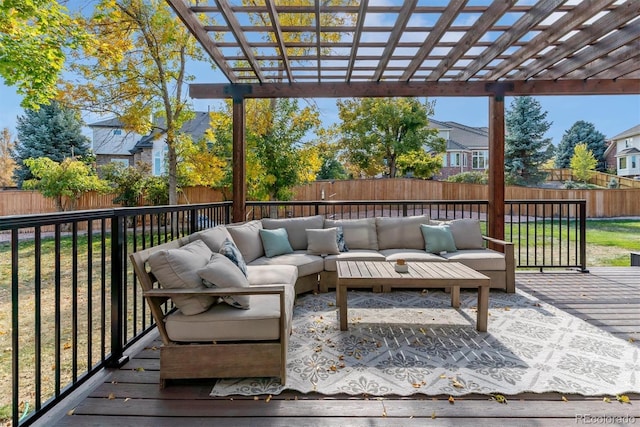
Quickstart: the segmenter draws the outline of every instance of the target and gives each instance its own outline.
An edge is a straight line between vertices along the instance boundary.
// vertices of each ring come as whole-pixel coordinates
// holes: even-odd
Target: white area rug
[[[211,396],[277,394],[286,389],[330,395],[339,394],[379,396],[423,394],[430,395],[462,395],[471,393],[512,395],[524,392],[556,392],[586,395],[611,395],[640,392],[640,350],[631,344],[519,291],[515,295],[491,291],[488,332],[477,332],[475,328],[477,292],[461,291],[461,309],[450,308],[450,295],[440,291],[418,292],[394,290],[390,293],[374,293],[366,291],[348,291],[348,313],[349,331],[340,331],[334,293],[303,296],[297,301],[294,314],[294,330],[289,344],[287,378],[285,386],[272,378],[235,379],[217,381]]]

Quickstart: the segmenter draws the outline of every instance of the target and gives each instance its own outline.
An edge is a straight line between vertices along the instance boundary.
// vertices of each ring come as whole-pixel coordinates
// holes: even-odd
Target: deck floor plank
[[[500,404],[483,395],[472,395],[456,398],[454,405],[448,402],[448,396],[424,396],[374,398],[362,396],[303,394],[288,390],[266,401],[266,396],[252,397],[241,396],[212,398],[209,394],[215,380],[173,381],[164,389],[159,389],[159,348],[161,344],[156,335],[149,338],[148,343],[121,368],[112,371],[104,382],[86,392],[86,396],[65,415],[49,425],[70,426],[99,426],[108,425],[163,426],[190,425],[243,426],[266,425],[274,427],[295,425],[326,426],[344,425],[355,426],[443,426],[449,425],[466,426],[524,425],[547,426],[573,425],[578,423],[576,416],[583,415],[640,418],[640,394],[630,395],[633,404],[606,403],[599,397],[566,395],[567,401],[558,393],[525,393],[515,396],[507,396],[508,404]],[[640,267],[622,268],[592,268],[589,273],[567,272],[517,272],[516,287],[538,298],[623,339],[633,341],[640,346]]]

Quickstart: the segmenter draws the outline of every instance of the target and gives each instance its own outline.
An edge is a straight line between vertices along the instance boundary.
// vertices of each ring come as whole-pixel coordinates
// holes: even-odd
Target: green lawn
[[[588,264],[592,266],[630,266],[630,261],[629,251],[640,251],[640,220],[625,219],[615,220],[587,220],[587,256]]]

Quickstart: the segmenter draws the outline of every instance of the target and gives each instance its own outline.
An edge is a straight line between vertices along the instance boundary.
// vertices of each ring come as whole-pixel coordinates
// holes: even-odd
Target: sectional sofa
[[[383,217],[333,220],[318,216],[280,219],[266,218],[226,227],[249,266],[266,265],[295,265],[298,269],[297,293],[318,289],[323,292],[336,286],[336,260],[379,260],[395,261],[401,258],[407,261],[453,261],[462,263],[490,277],[492,283],[491,287],[515,293],[515,263],[512,243],[482,236],[479,220],[469,218],[446,221],[434,221],[425,215],[401,217]],[[432,228],[448,225],[455,246],[449,246],[450,251],[428,250],[423,225]],[[260,229],[267,230],[285,229],[291,248],[275,255],[265,253],[265,247],[260,235]],[[329,229],[335,229],[343,234],[344,244],[342,248],[318,245],[317,241],[328,238],[320,234]],[[193,238],[213,232],[206,230],[195,234]]]
[[[185,378],[276,377],[285,382],[286,355],[295,295],[311,291],[326,291],[336,284],[336,260],[357,260],[458,261],[492,278],[492,287],[515,292],[513,244],[482,236],[479,221],[472,219],[462,219],[445,222],[431,221],[428,216],[387,217],[335,220],[318,215],[296,218],[255,220],[239,224],[231,224],[200,231],[183,238],[130,254],[134,270],[163,342],[160,352],[160,386],[164,387],[166,380]],[[486,248],[487,243],[493,244],[498,250]]]

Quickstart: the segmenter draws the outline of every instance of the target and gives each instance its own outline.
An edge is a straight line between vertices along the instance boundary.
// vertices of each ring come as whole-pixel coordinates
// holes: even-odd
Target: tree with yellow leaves
[[[255,200],[287,200],[291,198],[291,187],[314,180],[322,164],[319,152],[312,141],[305,141],[309,132],[317,130],[320,125],[318,112],[314,107],[308,106],[304,108],[299,107],[297,100],[285,99],[275,99],[275,109],[270,109],[271,100],[259,99],[247,101],[247,116],[252,118],[247,124],[245,135],[247,146],[247,190],[249,198]],[[219,159],[226,159],[225,177],[223,181],[227,188],[231,183],[231,165],[232,139],[231,106],[228,102],[225,107],[212,113],[211,131],[208,135],[209,141],[213,146],[212,150]]]
[[[173,14],[165,1],[157,0],[101,0],[97,6],[94,13],[86,22],[87,29],[95,36],[82,50],[75,51],[71,68],[81,79],[81,83],[67,81],[63,86],[64,100],[86,111],[114,115],[130,130],[143,134],[152,132],[159,137],[164,137],[167,142],[169,199],[169,204],[177,204],[178,171],[177,173],[179,131],[184,123],[194,117],[190,104],[184,91],[185,85],[194,78],[187,73],[187,63],[191,60],[200,61],[205,60],[200,47],[181,21]]]
[[[64,66],[66,57],[65,49],[73,49],[86,40],[86,34],[82,28],[76,25],[76,19],[71,16],[67,8],[54,0],[3,0],[0,4],[0,74],[7,85],[16,87],[18,94],[23,95],[22,106],[29,109],[38,109],[40,105],[49,103],[57,94],[57,80]]]
[[[16,167],[16,163],[12,156],[12,152],[15,145],[10,130],[7,128],[3,128],[0,138],[0,187],[7,187],[15,185],[12,175]]]

